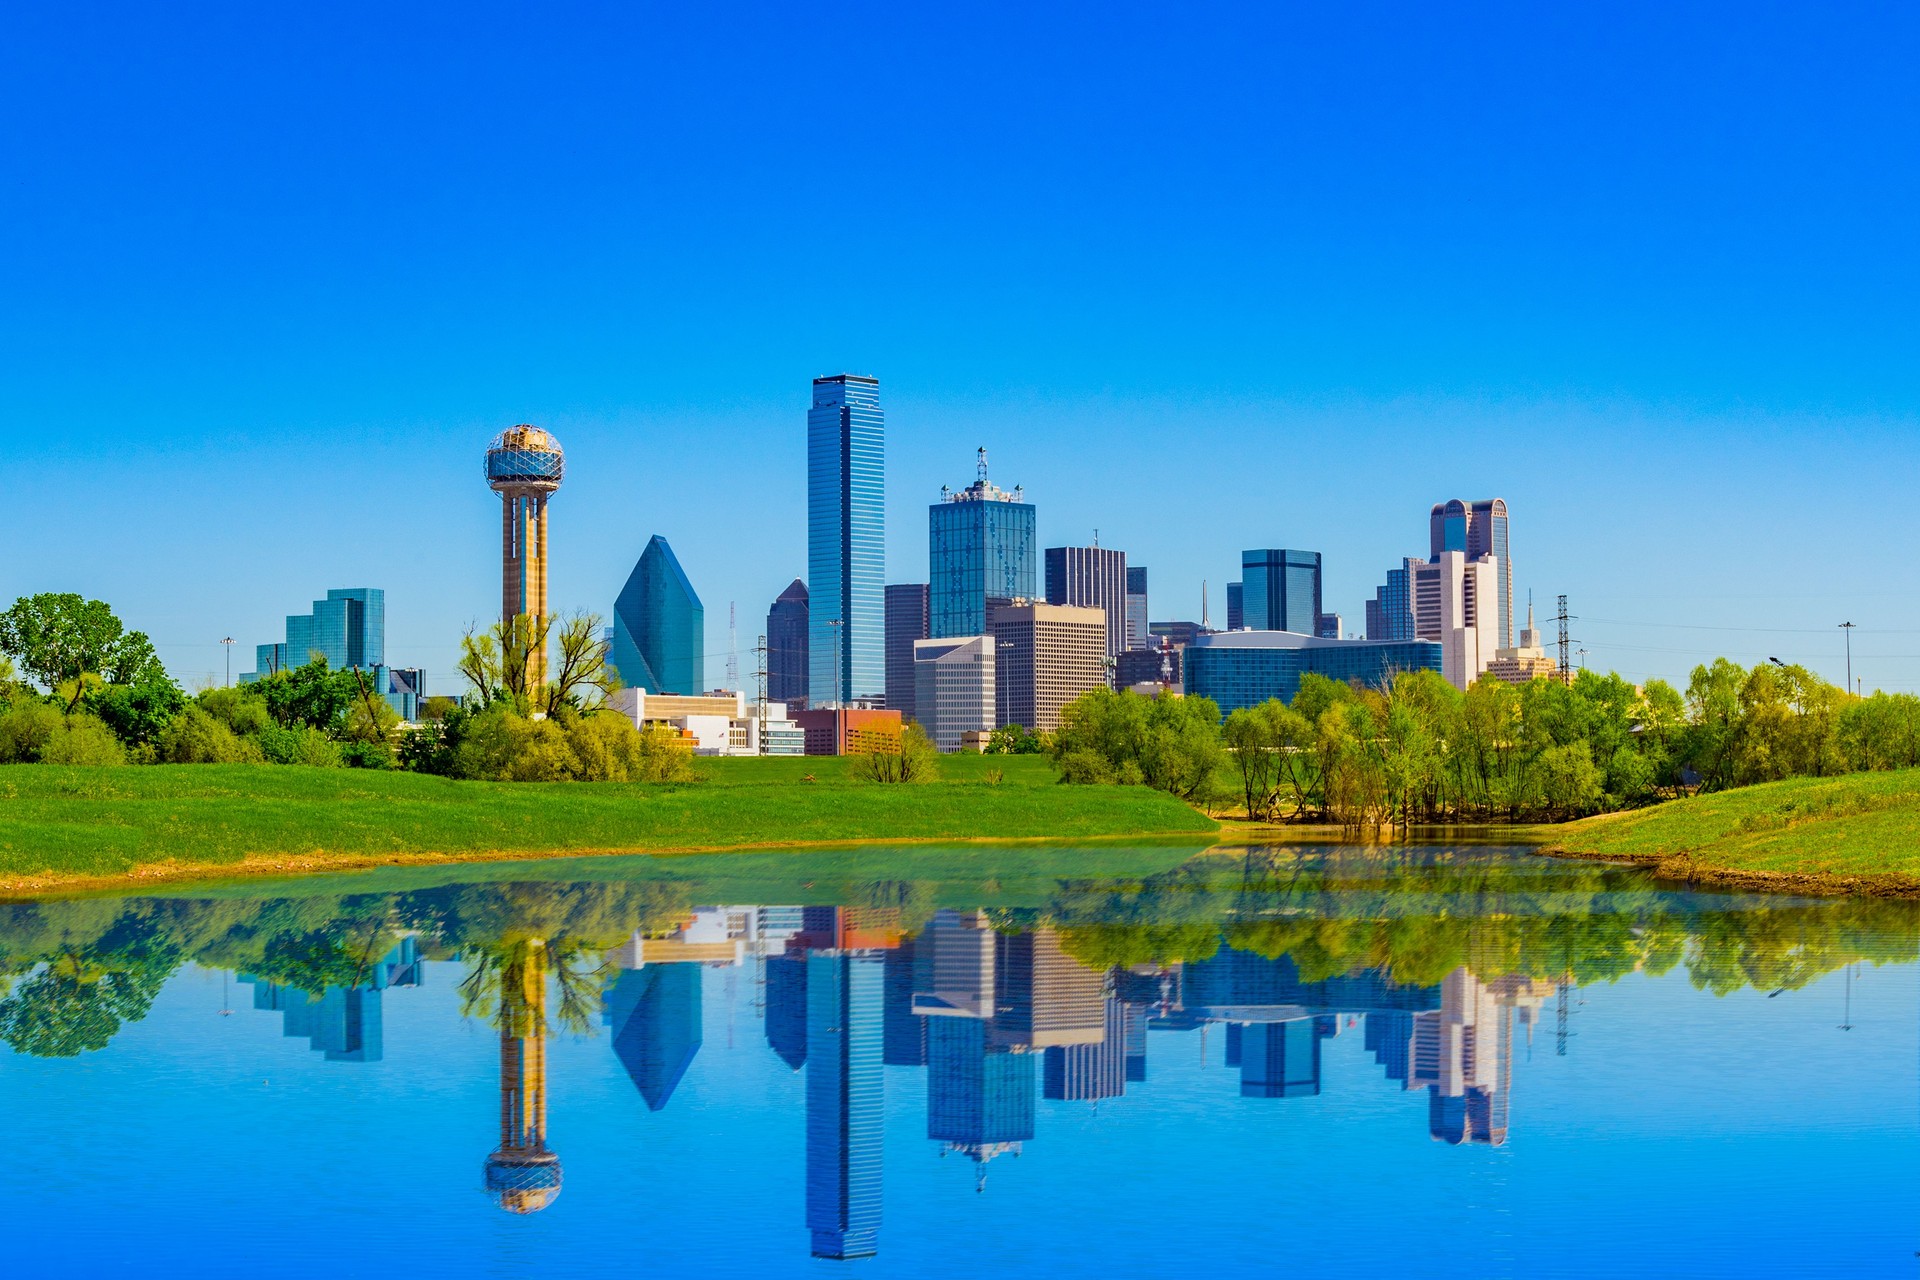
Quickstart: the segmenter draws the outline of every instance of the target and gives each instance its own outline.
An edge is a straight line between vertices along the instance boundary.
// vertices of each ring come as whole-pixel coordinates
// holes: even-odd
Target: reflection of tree
[[[144,1019],[159,991],[178,964],[178,955],[162,948],[144,947],[119,955],[93,948],[62,953],[17,983],[0,1006],[0,1039],[19,1052],[40,1057],[73,1057],[83,1052],[104,1048],[124,1024]]]

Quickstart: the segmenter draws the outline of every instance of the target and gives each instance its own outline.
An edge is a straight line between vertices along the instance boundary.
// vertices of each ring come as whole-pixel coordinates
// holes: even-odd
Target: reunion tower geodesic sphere
[[[486,474],[489,485],[502,498],[502,619],[505,623],[522,614],[539,621],[548,617],[548,571],[547,502],[564,478],[564,454],[558,441],[549,432],[523,423],[499,434],[486,452]],[[529,656],[529,683],[536,687],[544,682],[546,664],[544,649]]]

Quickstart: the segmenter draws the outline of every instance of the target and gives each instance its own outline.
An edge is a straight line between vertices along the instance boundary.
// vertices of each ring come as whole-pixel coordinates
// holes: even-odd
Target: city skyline
[[[112,602],[188,685],[221,677],[221,636],[271,636],[284,605],[323,583],[370,582],[389,591],[392,655],[453,690],[460,631],[495,616],[496,570],[477,558],[499,523],[471,482],[472,451],[502,428],[529,421],[564,439],[574,465],[553,531],[553,608],[606,611],[630,562],[636,508],[673,540],[711,609],[708,656],[725,651],[721,604],[755,616],[805,567],[795,387],[842,367],[874,371],[888,386],[887,563],[924,564],[924,505],[978,444],[1040,494],[1042,545],[1113,544],[1153,566],[1156,618],[1196,618],[1203,579],[1219,617],[1243,547],[1310,546],[1326,555],[1326,606],[1355,620],[1385,569],[1424,547],[1423,513],[1452,496],[1502,495],[1526,523],[1513,598],[1570,596],[1589,666],[1678,680],[1711,656],[1801,661],[1841,679],[1840,621],[1855,621],[1854,669],[1868,687],[1911,690],[1920,605],[1897,588],[1920,523],[1900,487],[1920,466],[1920,381],[1911,370],[1913,249],[1906,243],[1914,85],[1891,57],[1901,34],[1841,15],[1811,31],[1775,13],[1734,23],[1706,11],[1627,20],[1595,41],[1582,14],[1535,15],[1522,33],[1488,15],[1364,28],[1345,14],[1221,17],[1172,34],[1120,16],[1092,44],[1055,15],[1028,15],[1034,49],[1086,48],[1084,62],[1016,68],[990,102],[939,87],[972,48],[908,14],[878,24],[882,77],[909,100],[898,113],[869,110],[870,85],[800,90],[791,54],[805,29],[783,16],[721,53],[693,14],[668,23],[698,54],[637,86],[615,52],[660,36],[616,14],[541,51],[577,73],[537,101],[507,103],[481,87],[511,79],[524,51],[504,28],[478,18],[459,47],[417,60],[441,26],[430,12],[397,18],[377,51],[279,14],[245,36],[142,16],[98,30],[45,14],[2,50],[31,198],[0,208],[11,285],[5,391],[35,488],[0,593],[70,590]],[[844,138],[869,156],[871,197],[836,212],[775,213],[765,193],[807,187],[819,138]],[[1820,543],[1777,545],[1778,512],[1812,507],[1830,515]],[[818,263],[856,263],[859,290],[823,289]],[[1282,504],[1251,457],[1297,464]],[[539,203],[490,198],[525,172],[548,194]],[[1153,155],[1177,155],[1178,181],[1141,183]],[[665,112],[662,129],[629,131],[636,110]],[[317,485],[352,458],[363,483]],[[342,126],[362,120],[415,119],[417,129]],[[954,200],[953,172],[982,174]]]

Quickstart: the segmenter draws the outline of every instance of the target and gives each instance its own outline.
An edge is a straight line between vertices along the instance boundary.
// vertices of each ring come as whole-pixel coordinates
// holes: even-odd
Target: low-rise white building
[[[805,738],[799,726],[789,718],[785,703],[766,703],[763,735],[759,704],[749,700],[743,692],[728,692],[700,695],[679,695],[652,693],[639,687],[617,690],[609,704],[632,720],[638,728],[664,724],[688,739],[696,756],[803,755]]]

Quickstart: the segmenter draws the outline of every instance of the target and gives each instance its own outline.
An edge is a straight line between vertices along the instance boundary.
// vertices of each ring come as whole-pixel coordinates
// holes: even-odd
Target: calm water
[[[635,1275],[1920,1275],[1918,916],[1909,906],[1683,893],[1632,872],[1490,850],[1158,849],[601,860],[334,878],[159,896],[0,906],[0,944],[12,985],[0,1009],[0,1089],[15,1147],[0,1171],[6,1275],[630,1276]]]

